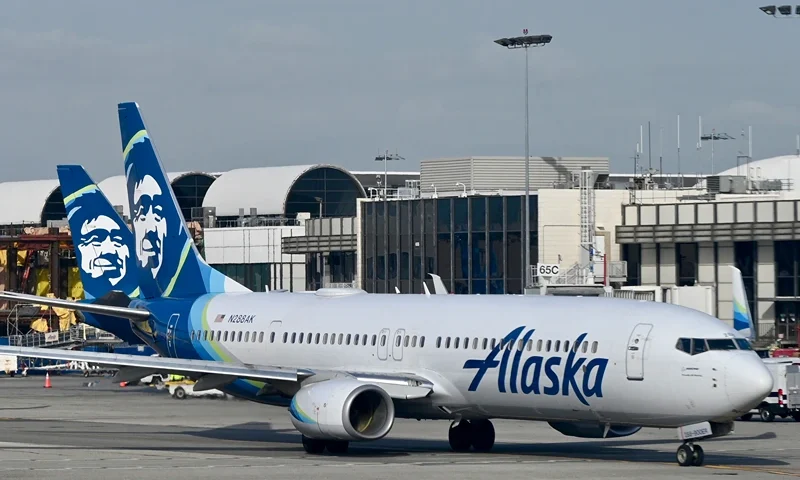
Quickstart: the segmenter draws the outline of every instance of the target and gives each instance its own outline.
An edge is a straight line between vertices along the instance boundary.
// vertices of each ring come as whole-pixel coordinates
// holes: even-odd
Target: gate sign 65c
[[[547,264],[537,263],[537,275],[540,277],[549,277],[558,275],[559,271],[559,264]]]

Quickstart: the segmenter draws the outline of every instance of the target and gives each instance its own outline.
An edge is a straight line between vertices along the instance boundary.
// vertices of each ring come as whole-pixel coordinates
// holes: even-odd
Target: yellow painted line
[[[764,468],[744,466],[737,466],[715,465],[703,465],[703,467],[711,469],[728,470],[737,471],[735,470],[743,471],[763,473],[767,473],[777,475],[796,477],[800,478],[800,472],[791,472],[787,471],[775,470],[768,468]]]

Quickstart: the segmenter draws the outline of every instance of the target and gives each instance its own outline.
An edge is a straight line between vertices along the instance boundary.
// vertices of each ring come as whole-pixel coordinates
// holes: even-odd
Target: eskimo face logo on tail
[[[503,340],[502,345],[511,345],[503,349],[502,360],[495,360],[501,349],[501,344],[492,349],[485,359],[471,359],[464,364],[463,369],[477,369],[468,391],[476,391],[488,371],[499,368],[496,388],[501,393],[506,393],[506,384],[511,394],[557,395],[568,396],[573,395],[584,405],[589,405],[587,398],[602,397],[602,388],[605,371],[608,363],[608,358],[595,357],[590,359],[578,354],[587,335],[586,333],[581,334],[570,347],[565,361],[563,352],[551,352],[547,357],[540,355],[528,356],[523,363],[522,354],[536,329],[529,329],[522,338],[523,349],[519,350],[518,341],[525,327],[520,326],[508,334]]]
[[[122,234],[122,228],[128,228],[121,225],[106,215],[99,215],[92,218],[85,219],[80,226],[80,235],[77,247],[81,257],[80,262],[81,270],[94,278],[104,277],[113,287],[125,277],[127,270],[127,261],[130,255],[129,247],[124,242]]]
[[[137,258],[141,266],[150,269],[155,279],[163,263],[163,251],[165,238],[167,234],[167,223],[164,213],[164,203],[166,199],[166,195],[156,180],[150,175],[145,175],[140,181],[135,184],[133,197],[134,209],[133,216]]]

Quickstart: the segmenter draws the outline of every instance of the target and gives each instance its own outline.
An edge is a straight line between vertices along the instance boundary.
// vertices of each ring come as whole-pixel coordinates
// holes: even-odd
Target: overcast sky
[[[395,150],[407,159],[395,169],[417,170],[421,159],[465,155],[524,155],[524,52],[500,48],[492,40],[528,31],[554,35],[549,47],[531,50],[531,155],[611,157],[613,171],[630,172],[640,124],[651,122],[653,164],[659,156],[659,129],[664,128],[664,171],[675,171],[676,117],[680,113],[683,172],[709,172],[710,144],[697,153],[697,116],[703,115],[703,128],[736,136],[752,124],[754,158],[794,153],[800,122],[799,73],[800,19],[775,19],[762,13],[756,0],[597,1],[445,0],[139,1],[135,2],[4,0],[0,26],[0,181],[55,178],[58,163],[82,163],[96,180],[123,173],[116,110],[118,101],[138,101],[167,169],[217,171],[240,167],[327,162],[358,170],[383,169],[373,158],[383,149]],[[746,141],[717,142],[716,170],[735,165],[736,150],[746,150]]]

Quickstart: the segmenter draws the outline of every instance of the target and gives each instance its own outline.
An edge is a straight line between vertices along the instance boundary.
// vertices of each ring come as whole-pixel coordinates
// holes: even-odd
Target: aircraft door
[[[389,332],[390,332],[388,328],[383,328],[378,335],[377,344],[377,355],[380,360],[386,360],[388,357],[388,344],[390,340],[389,337]]]
[[[395,333],[392,344],[392,356],[395,361],[400,361],[403,357],[403,352],[404,344],[403,346],[405,330],[403,329],[398,329]]]
[[[177,351],[175,343],[175,332],[180,315],[176,313],[170,316],[167,326],[166,341],[167,339],[167,350],[168,354],[172,357],[177,357]]]
[[[647,324],[643,323],[635,326],[629,338],[626,354],[626,371],[628,380],[643,380],[644,360],[644,350],[646,345],[646,341],[652,328],[652,324]]]
[[[265,340],[266,343],[271,343],[278,342],[281,334],[282,326],[282,321],[272,321],[269,326],[267,334],[267,338]]]

